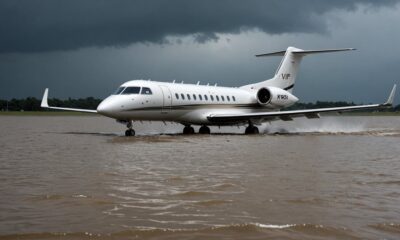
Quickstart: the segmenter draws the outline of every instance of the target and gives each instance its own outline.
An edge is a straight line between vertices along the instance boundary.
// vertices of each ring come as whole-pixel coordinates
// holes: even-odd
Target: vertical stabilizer
[[[270,53],[256,55],[256,57],[279,56],[284,56],[273,78],[265,81],[253,84],[242,86],[241,88],[252,91],[253,90],[257,90],[263,87],[277,87],[285,90],[289,92],[292,92],[302,58],[307,55],[321,53],[336,52],[343,51],[356,50],[352,48],[337,49],[315,50],[304,50],[293,47],[288,47],[286,51],[282,51]]]
[[[292,92],[295,82],[300,64],[301,61],[304,55],[296,54],[298,55],[292,53],[295,51],[304,51],[293,47],[289,47],[286,51],[284,56],[277,70],[273,79],[269,80],[269,84],[271,84],[270,86],[281,88],[290,92]]]

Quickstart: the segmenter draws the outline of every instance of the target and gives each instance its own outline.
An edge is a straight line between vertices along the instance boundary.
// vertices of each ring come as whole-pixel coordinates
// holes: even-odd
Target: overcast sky
[[[200,0],[140,0],[0,0],[0,99],[19,98],[30,96],[41,98],[44,88],[50,87],[50,96],[59,98],[92,96],[104,98],[124,82],[133,79],[149,79],[163,81],[183,81],[187,83],[209,83],[228,86],[239,86],[271,78],[280,61],[280,57],[264,58],[254,58],[255,54],[282,50],[290,46],[307,49],[354,47],[357,51],[308,56],[302,62],[294,93],[303,102],[320,100],[327,101],[345,100],[360,103],[381,102],[385,100],[394,83],[400,83],[400,40],[400,0],[268,0]]]

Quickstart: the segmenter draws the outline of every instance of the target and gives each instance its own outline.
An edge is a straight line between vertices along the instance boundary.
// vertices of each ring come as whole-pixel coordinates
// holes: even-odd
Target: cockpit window
[[[123,90],[122,94],[138,94],[140,93],[140,89],[142,88],[139,87],[126,87],[124,91]]]
[[[143,95],[151,95],[152,93],[151,89],[147,87],[143,87],[141,93]]]
[[[114,95],[118,95],[126,88],[124,87],[119,87],[114,93]]]

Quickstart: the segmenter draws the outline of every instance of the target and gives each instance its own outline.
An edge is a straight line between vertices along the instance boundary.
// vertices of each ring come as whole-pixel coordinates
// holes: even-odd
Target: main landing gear
[[[199,130],[199,134],[210,134],[211,132],[209,127],[204,125],[200,127]]]
[[[195,132],[194,128],[189,125],[186,125],[183,130],[183,134],[187,135],[190,134],[194,134]],[[201,126],[199,130],[199,134],[210,134],[210,132],[211,132],[209,127],[204,125],[202,126]]]
[[[246,127],[245,132],[246,135],[255,134],[259,134],[259,129],[251,123],[250,122],[248,127]]]
[[[194,128],[189,125],[186,125],[183,130],[183,134],[187,135],[188,134],[193,134],[195,133]]]
[[[245,133],[246,135],[250,135],[259,134],[259,129],[250,122],[248,126],[247,128],[246,126]],[[135,132],[132,125],[132,121],[128,121],[126,125],[128,129],[125,132],[125,136],[129,137],[130,136],[135,136]],[[185,125],[183,132],[184,135],[194,134],[195,132],[194,128],[189,125]],[[209,127],[204,125],[199,128],[199,134],[210,134],[211,132]]]
[[[125,131],[125,136],[135,136],[135,132],[132,125],[132,121],[128,121],[127,126],[128,129]]]

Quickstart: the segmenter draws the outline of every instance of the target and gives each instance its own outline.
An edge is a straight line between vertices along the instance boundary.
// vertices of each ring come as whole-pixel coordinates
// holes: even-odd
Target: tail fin
[[[295,82],[300,63],[303,57],[307,55],[313,54],[335,52],[343,51],[356,50],[353,48],[337,49],[315,50],[304,50],[293,47],[288,47],[286,51],[282,51],[270,53],[256,55],[256,57],[277,56],[284,56],[273,78],[272,79],[257,83],[244,86],[242,88],[250,90],[270,86],[281,88],[290,92],[292,92]]]

